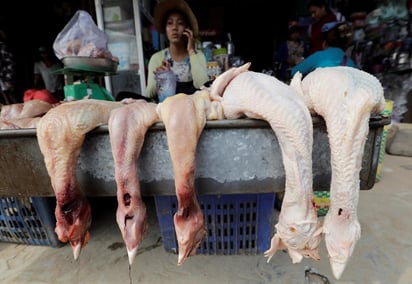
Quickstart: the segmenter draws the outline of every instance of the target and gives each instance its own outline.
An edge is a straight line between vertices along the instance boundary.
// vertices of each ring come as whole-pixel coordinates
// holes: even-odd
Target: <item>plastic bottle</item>
[[[235,47],[230,33],[228,33],[228,40],[226,48],[227,49],[227,53],[229,57],[233,56],[235,53]]]

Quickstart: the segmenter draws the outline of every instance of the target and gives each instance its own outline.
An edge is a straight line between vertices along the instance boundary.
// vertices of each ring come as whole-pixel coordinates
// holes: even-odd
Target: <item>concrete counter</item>
[[[249,119],[208,121],[199,141],[197,154],[196,189],[199,194],[228,194],[278,192],[284,190],[285,176],[280,148],[275,134],[266,121]],[[0,130],[0,196],[55,196],[38,146],[35,129],[21,129],[17,130]],[[77,174],[80,185],[88,196],[116,196],[116,185],[114,177],[114,167],[107,125],[102,125],[88,134],[82,148],[77,169]],[[142,195],[175,195],[173,172],[167,144],[166,134],[163,123],[157,123],[148,130],[138,163]],[[330,152],[326,128],[322,118],[313,116],[314,133],[313,164],[314,190],[328,190],[331,176],[330,163]],[[375,116],[370,119],[370,129],[365,148],[360,176],[362,189],[371,189],[374,185],[378,163],[383,127],[391,122],[388,117]]]

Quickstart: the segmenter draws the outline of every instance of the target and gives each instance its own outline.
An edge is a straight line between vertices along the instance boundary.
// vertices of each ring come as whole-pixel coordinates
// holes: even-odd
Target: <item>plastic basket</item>
[[[54,231],[56,221],[54,215],[55,199],[50,197],[7,197],[3,198],[0,198],[0,241],[35,245],[39,245],[55,247],[59,247],[63,245],[58,239]]]
[[[377,169],[375,182],[379,182],[381,180],[382,176],[382,172],[383,162],[386,150],[386,139],[388,131],[390,127],[390,125],[385,125],[383,129],[381,142],[380,149],[378,165]],[[394,100],[385,100],[385,109],[379,114],[389,117],[391,117],[393,109],[394,104]]]
[[[222,255],[254,255],[262,253],[270,247],[270,243],[272,228],[272,220],[275,197],[275,193],[264,193],[260,194],[213,195],[201,195],[197,197],[201,208],[204,214],[207,234],[197,250],[197,254]],[[167,252],[177,253],[178,249],[173,221],[173,217],[177,209],[177,198],[174,196],[155,196],[155,204],[164,246]]]

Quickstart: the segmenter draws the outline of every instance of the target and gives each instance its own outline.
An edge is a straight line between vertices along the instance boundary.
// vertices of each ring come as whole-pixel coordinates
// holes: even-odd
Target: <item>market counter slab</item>
[[[285,178],[281,152],[276,136],[266,121],[250,119],[208,121],[199,141],[197,153],[196,188],[198,194],[230,194],[280,192],[284,190]],[[49,177],[36,139],[36,129],[0,130],[0,196],[54,196]],[[103,125],[90,132],[85,139],[78,162],[77,175],[80,186],[88,196],[116,196],[116,185],[114,177],[114,166],[107,125]],[[148,130],[138,164],[142,195],[175,195],[173,171],[167,144],[167,138],[163,123],[157,123]],[[390,118],[379,116],[372,116],[369,123],[370,129],[365,147],[360,176],[360,189],[370,189],[374,186],[384,125],[390,124]],[[314,190],[329,190],[331,173],[330,162],[330,152],[326,128],[322,118],[314,116],[313,178]]]

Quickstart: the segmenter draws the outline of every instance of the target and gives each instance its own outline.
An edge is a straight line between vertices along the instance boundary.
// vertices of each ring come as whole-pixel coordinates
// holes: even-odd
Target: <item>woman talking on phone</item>
[[[155,76],[156,72],[167,70],[172,70],[177,77],[176,93],[181,93],[192,94],[209,80],[207,72],[207,64],[206,59],[203,53],[195,48],[195,39],[198,35],[199,31],[197,20],[189,5],[183,0],[162,0],[156,6],[154,12],[154,23],[156,28],[159,33],[165,33],[168,40],[169,46],[153,54],[149,60],[147,86],[145,93],[146,97],[152,98],[158,101],[156,90],[156,83]]]

